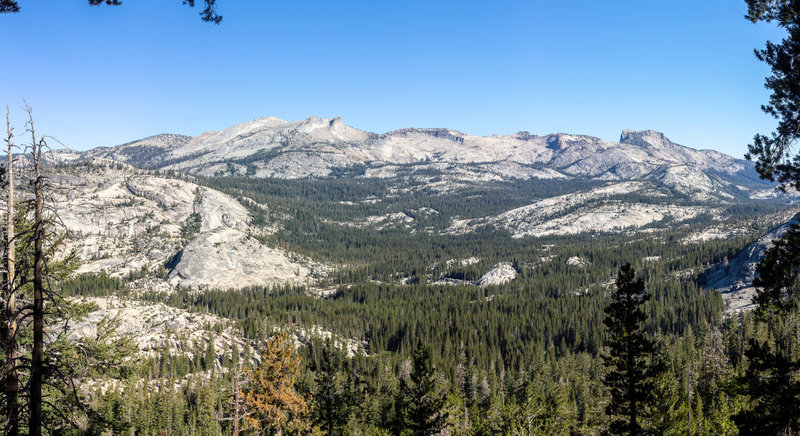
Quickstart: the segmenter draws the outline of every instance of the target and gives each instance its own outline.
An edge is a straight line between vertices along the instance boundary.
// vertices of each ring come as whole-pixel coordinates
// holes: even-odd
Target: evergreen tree
[[[756,323],[766,327],[767,337],[754,337],[749,339],[745,355],[748,360],[747,369],[741,381],[743,392],[751,398],[751,407],[737,414],[735,420],[743,434],[754,434],[764,431],[772,433],[795,434],[800,433],[800,338],[800,312],[798,308],[800,270],[800,229],[794,224],[791,229],[767,251],[766,257],[757,268],[758,276],[754,281],[756,288],[755,302],[758,306],[756,310]]]
[[[433,366],[430,349],[419,341],[413,353],[413,365],[409,374],[402,374],[400,382],[400,397],[398,401],[401,411],[398,418],[402,421],[402,428],[416,435],[429,435],[440,431],[446,419],[444,412],[444,407],[446,399],[446,392],[441,385],[440,378]]]
[[[786,346],[781,344],[785,339],[779,339],[773,344],[752,339],[745,354],[749,360],[747,369],[743,378],[744,393],[751,398],[751,408],[742,411],[735,416],[735,421],[742,434],[799,434],[800,426],[800,382],[797,378],[798,370],[798,360]],[[796,319],[793,333],[797,334]],[[797,340],[796,336],[790,340]]]
[[[650,359],[654,349],[654,343],[646,334],[644,328],[645,314],[642,306],[649,299],[643,280],[635,277],[635,272],[629,263],[620,268],[616,281],[616,288],[612,295],[611,302],[605,310],[604,324],[607,328],[606,351],[602,358],[609,371],[603,379],[611,394],[611,400],[606,409],[611,418],[610,429],[612,433],[636,435],[642,433],[642,416],[647,405],[651,403],[654,384],[655,367],[651,365]]]
[[[757,270],[759,276],[754,282],[757,292],[754,302],[758,305],[756,323],[767,330],[767,335],[750,337],[744,356],[748,358],[746,374],[740,379],[742,390],[751,400],[750,408],[737,413],[735,420],[743,434],[753,434],[759,432],[793,434],[800,432],[800,381],[798,377],[800,362],[798,355],[800,329],[798,325],[798,266],[800,262],[800,229],[794,224],[767,254]],[[769,102],[761,108],[779,121],[776,130],[769,135],[756,134],[746,158],[756,160],[756,168],[763,179],[780,182],[780,189],[800,188],[800,154],[794,146],[800,135],[800,71],[797,60],[800,55],[800,2],[785,0],[747,0],[748,8],[747,18],[755,23],[759,21],[774,22],[788,33],[780,43],[767,42],[765,49],[756,51],[756,56],[771,67],[772,73],[765,81],[765,86],[772,91]]]
[[[258,369],[251,371],[246,371],[251,381],[250,390],[245,393],[245,403],[251,414],[246,418],[249,425],[256,429],[270,429],[280,436],[284,429],[301,433],[309,427],[306,416],[308,410],[307,401],[294,390],[294,383],[299,373],[301,366],[301,359],[297,354],[289,335],[284,332],[279,332],[270,338]]]
[[[341,367],[341,361],[330,339],[328,339],[322,349],[316,371],[316,387],[313,398],[313,410],[315,423],[319,425],[327,435],[341,434],[340,428],[347,422],[349,401],[347,397],[346,387],[339,379]]]
[[[767,250],[766,256],[758,266],[757,271],[758,275],[754,279],[753,284],[756,288],[756,294],[753,302],[757,304],[759,314],[763,316],[770,315],[784,316],[797,311],[800,298],[800,271],[798,267],[800,263],[800,226],[794,223],[781,239],[774,241],[774,246]]]
[[[771,67],[772,75],[766,78],[765,86],[772,91],[768,105],[761,106],[764,112],[778,119],[778,127],[770,135],[756,134],[746,156],[749,159],[756,161],[756,168],[762,178],[780,182],[782,189],[791,186],[800,189],[800,155],[791,147],[800,136],[800,89],[797,85],[800,81],[800,71],[795,60],[800,56],[800,5],[797,1],[781,0],[746,0],[748,5],[747,18],[753,22],[764,21],[770,22],[774,21],[788,32],[788,36],[779,43],[767,42],[766,48],[756,51],[756,56]]]
[[[203,369],[207,371],[215,369],[216,365],[216,356],[214,336],[212,335],[208,340],[203,360]]]

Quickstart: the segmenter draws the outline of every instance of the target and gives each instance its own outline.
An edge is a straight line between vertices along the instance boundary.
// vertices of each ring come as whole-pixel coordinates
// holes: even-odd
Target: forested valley
[[[755,208],[735,206],[726,210],[727,224],[744,230],[731,238],[687,242],[687,237],[705,226],[702,218],[665,231],[524,238],[489,231],[457,236],[397,228],[348,230],[329,222],[343,213],[338,202],[371,197],[380,186],[337,180],[330,183],[309,181],[208,179],[202,183],[272,206],[268,213],[288,217],[283,231],[268,237],[267,243],[291,247],[299,252],[344,265],[326,280],[324,296],[306,286],[254,287],[244,289],[137,293],[128,283],[138,276],[121,279],[101,274],[83,274],[62,283],[64,294],[85,297],[121,296],[217,316],[231,323],[254,347],[216,354],[212,343],[175,338],[186,353],[153,355],[138,362],[126,380],[90,394],[92,409],[97,412],[97,430],[120,434],[231,434],[238,413],[241,433],[255,429],[244,414],[261,412],[245,401],[247,391],[260,389],[247,374],[276,356],[260,355],[281,332],[321,327],[334,335],[303,338],[296,351],[299,362],[296,372],[288,375],[293,391],[305,405],[278,415],[262,414],[261,429],[292,434],[601,434],[609,431],[611,393],[604,381],[611,369],[604,361],[609,338],[603,322],[620,267],[630,262],[651,298],[644,302],[643,330],[655,345],[646,362],[658,368],[652,378],[652,397],[641,410],[641,433],[736,434],[755,404],[745,389],[749,365],[745,355],[750,340],[774,341],[751,312],[727,313],[719,292],[703,289],[705,269],[733,256],[766,231],[786,219],[789,212],[768,203]],[[496,207],[486,201],[514,201],[512,196],[476,196],[436,203],[437,210],[477,210]],[[505,284],[479,287],[472,283],[499,261],[510,261],[518,276]],[[415,203],[400,198],[398,208],[417,209],[433,200],[423,197]],[[456,280],[455,284],[436,284],[442,277]],[[257,218],[264,210],[253,205],[251,211]],[[465,264],[458,259],[479,259]]]

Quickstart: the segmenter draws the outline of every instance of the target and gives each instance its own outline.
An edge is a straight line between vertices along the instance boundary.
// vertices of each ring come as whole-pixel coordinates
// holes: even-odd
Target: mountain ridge
[[[445,128],[402,128],[379,134],[360,130],[344,123],[341,118],[310,117],[304,120],[286,121],[273,117],[255,119],[220,130],[206,132],[193,138],[171,134],[160,134],[112,147],[101,147],[78,153],[84,158],[103,157],[150,169],[169,169],[207,176],[221,175],[283,178],[328,177],[340,173],[340,169],[357,166],[416,165],[434,162],[462,165],[477,164],[517,164],[533,168],[554,170],[567,177],[585,177],[619,180],[646,176],[655,166],[672,165],[693,165],[705,171],[719,172],[731,175],[742,174],[751,179],[750,163],[714,150],[698,150],[672,142],[665,134],[651,130],[622,130],[619,142],[607,141],[593,136],[562,133],[534,135],[524,131],[509,135],[476,136]],[[540,176],[537,172],[523,171],[516,174],[504,174],[509,178],[527,178]]]

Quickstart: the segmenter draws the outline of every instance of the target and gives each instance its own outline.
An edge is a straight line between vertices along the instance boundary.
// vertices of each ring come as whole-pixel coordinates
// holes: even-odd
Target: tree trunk
[[[238,383],[239,375],[238,363],[234,369],[234,408],[233,427],[233,431],[232,436],[239,436],[239,424],[240,392]]]
[[[36,144],[34,139],[34,162],[35,178],[34,182],[35,196],[35,214],[34,251],[34,267],[33,290],[34,294],[33,309],[33,346],[31,366],[30,393],[30,409],[29,432],[30,436],[38,436],[42,434],[42,393],[43,371],[43,331],[44,325],[43,252],[44,232],[42,178],[40,170],[40,163],[42,143]]]
[[[16,335],[17,325],[17,318],[14,280],[15,276],[14,210],[13,177],[13,157],[12,130],[10,124],[10,114],[7,106],[7,129],[8,161],[7,174],[8,192],[7,205],[8,209],[7,216],[8,221],[6,234],[7,238],[6,250],[7,252],[6,293],[7,302],[6,307],[7,328],[5,341],[6,345],[6,378],[5,382],[6,400],[6,434],[10,436],[17,436],[19,431],[18,394],[19,387],[18,374],[16,369],[17,347]]]

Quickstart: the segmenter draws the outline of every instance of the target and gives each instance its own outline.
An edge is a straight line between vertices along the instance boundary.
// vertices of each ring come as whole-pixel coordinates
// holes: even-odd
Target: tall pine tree
[[[800,325],[800,314],[797,309],[800,296],[800,270],[800,229],[795,225],[767,252],[767,256],[757,268],[758,276],[754,281],[756,288],[756,322],[765,325],[769,336],[765,338],[752,337],[745,352],[748,365],[740,384],[744,393],[751,399],[751,407],[737,414],[735,420],[742,434],[759,434],[763,432],[774,434],[800,434]]]
[[[754,281],[757,291],[754,301],[757,305],[757,322],[767,327],[768,338],[754,338],[750,340],[745,354],[748,364],[746,373],[741,380],[744,392],[751,398],[750,408],[736,415],[736,422],[743,435],[764,432],[774,434],[797,434],[800,430],[800,384],[798,377],[800,362],[798,358],[800,330],[797,300],[800,296],[798,285],[800,262],[800,229],[795,225],[778,240],[757,269],[759,277]],[[765,79],[765,87],[771,91],[769,102],[761,108],[779,121],[775,130],[770,135],[756,134],[746,157],[756,162],[756,168],[763,179],[780,182],[782,191],[789,188],[800,189],[800,153],[795,145],[800,136],[800,55],[800,2],[791,0],[746,0],[748,5],[747,18],[753,22],[773,22],[786,31],[786,36],[779,43],[767,42],[765,49],[756,51],[756,56],[771,67],[771,75]]]
[[[308,407],[306,400],[294,389],[294,383],[300,371],[302,362],[294,347],[290,336],[284,332],[278,332],[267,341],[266,348],[259,368],[246,372],[251,381],[251,389],[245,392],[245,403],[250,412],[246,419],[250,427],[258,431],[268,430],[279,436],[282,435],[284,429],[301,434],[309,428],[309,423],[307,419]]]
[[[642,420],[643,412],[652,399],[654,384],[655,367],[651,363],[651,357],[654,350],[654,343],[647,335],[644,328],[645,314],[642,306],[649,299],[643,280],[635,277],[635,272],[629,263],[620,268],[611,302],[606,309],[604,323],[607,329],[606,349],[602,359],[609,370],[603,381],[611,393],[611,400],[606,409],[611,418],[610,429],[613,434],[624,434],[637,435],[643,433]]]
[[[349,400],[345,386],[339,379],[342,363],[341,359],[330,338],[329,338],[321,349],[321,355],[315,365],[316,388],[312,398],[313,416],[315,423],[319,425],[323,432],[329,436],[341,434],[341,429],[347,421],[349,405]]]
[[[400,386],[400,397],[398,403],[401,409],[398,417],[401,421],[403,430],[415,435],[424,435],[435,434],[441,430],[446,420],[444,409],[446,397],[446,391],[440,383],[440,379],[433,366],[430,352],[430,348],[419,342],[414,350],[413,359],[413,369],[407,376],[401,377]]]

